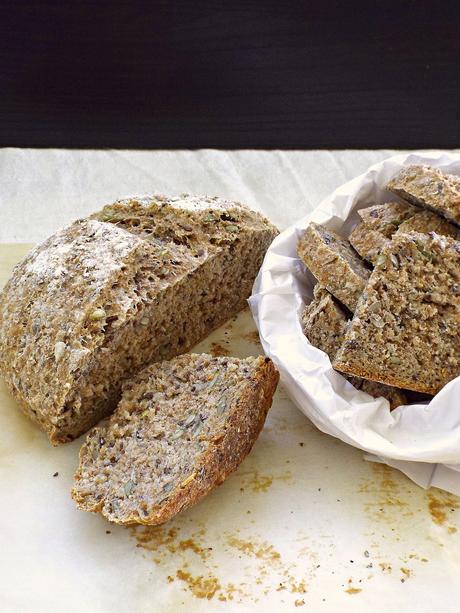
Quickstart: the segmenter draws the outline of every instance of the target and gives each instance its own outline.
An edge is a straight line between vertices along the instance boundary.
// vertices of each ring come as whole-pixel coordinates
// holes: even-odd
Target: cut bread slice
[[[72,495],[80,509],[100,513],[110,521],[121,524],[137,523],[155,525],[165,522],[182,510],[197,502],[235,470],[251,449],[262,428],[276,388],[279,376],[270,359],[261,357],[242,359],[193,354],[187,354],[168,361],[151,365],[125,384],[121,401],[107,424],[93,429],[89,434],[80,452],[80,464],[76,474]]]
[[[370,273],[364,262],[354,250],[346,239],[318,224],[311,222],[300,239],[298,246],[298,255],[320,283],[334,296],[353,311],[363,291]]]
[[[378,204],[358,210],[358,214],[369,229],[377,231],[387,238],[391,237],[401,224],[403,222],[413,216],[419,209],[405,202],[388,202],[386,203]]]
[[[439,169],[426,165],[412,165],[404,168],[388,183],[387,189],[409,202],[417,206],[430,209],[446,218],[457,225],[460,225],[460,177],[442,173]]]
[[[418,209],[407,203],[393,202],[389,202],[360,209],[358,213],[363,221],[355,227],[349,238],[351,244],[361,257],[370,262],[374,263],[380,252],[403,222],[410,218],[418,212]]]
[[[424,211],[419,211],[400,225],[397,232],[402,233],[416,232],[423,233],[435,232],[437,234],[450,237],[456,240],[460,240],[460,228],[456,226],[437,214],[429,210],[422,210]]]
[[[305,309],[301,318],[302,327],[304,334],[312,345],[325,352],[332,362],[345,337],[347,328],[350,322],[349,316],[344,307],[338,303],[326,289],[317,284],[314,289],[314,299]],[[375,397],[383,397],[388,400],[391,410],[407,403],[407,397],[403,390],[394,387],[352,376],[346,377],[353,386]]]
[[[338,371],[395,386],[430,394],[435,394],[452,379],[460,375],[460,242],[434,233],[422,234],[416,232],[408,234],[396,234],[381,254],[346,334],[344,342],[336,355],[333,365]]]

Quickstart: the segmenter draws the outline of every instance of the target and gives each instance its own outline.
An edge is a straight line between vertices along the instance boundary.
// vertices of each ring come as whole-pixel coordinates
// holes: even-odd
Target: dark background
[[[391,1],[345,2],[254,1],[200,2],[55,1],[28,2],[0,0],[0,145],[43,147],[191,148],[379,148],[460,147],[460,6],[458,2]]]

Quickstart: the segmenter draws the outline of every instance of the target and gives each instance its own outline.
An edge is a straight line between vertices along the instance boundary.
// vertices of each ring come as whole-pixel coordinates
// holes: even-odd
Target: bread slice
[[[427,165],[411,165],[402,169],[388,184],[387,189],[413,204],[417,206],[430,209],[446,218],[455,224],[460,225],[460,177],[443,173],[439,170]]]
[[[270,359],[261,357],[243,359],[190,354],[147,367],[135,378],[125,384],[122,399],[107,425],[93,428],[80,452],[80,464],[76,474],[72,496],[80,509],[100,513],[110,521],[120,524],[142,523],[152,525],[164,523],[182,510],[197,502],[235,470],[251,449],[262,428],[278,382],[278,374]]]
[[[349,316],[344,307],[340,305],[325,288],[317,284],[314,289],[314,299],[305,309],[302,315],[301,320],[303,331],[310,343],[326,353],[332,362],[344,339],[349,321]],[[347,378],[355,387],[375,397],[385,397],[389,402],[391,410],[407,402],[406,394],[397,388],[352,376]]]
[[[394,202],[390,202],[371,206],[357,211],[362,220],[354,229],[350,235],[349,240],[351,244],[361,257],[369,262],[374,263],[380,252],[405,220],[409,219],[417,212],[417,208],[406,203]]]
[[[433,231],[441,235],[448,236],[460,240],[460,228],[450,223],[444,218],[429,210],[421,210],[404,203],[387,203],[382,205],[377,205],[360,211],[362,218],[366,220],[356,226],[349,237],[350,243],[360,256],[374,264],[379,254],[395,233],[406,233],[412,231],[426,233]]]
[[[301,316],[301,323],[303,332],[311,344],[323,351],[332,359],[340,346],[344,338],[349,318],[344,308],[341,307],[324,286],[317,283],[314,288],[314,298],[306,307]]]
[[[460,375],[460,242],[432,233],[428,234],[413,233],[405,234],[396,234],[381,254],[346,334],[344,342],[336,355],[332,365],[339,371],[394,386],[435,395],[450,380]]]
[[[350,244],[362,258],[373,264],[374,264],[380,253],[385,246],[391,239],[386,237],[384,234],[377,230],[371,228],[364,222],[360,222],[353,230],[349,237]]]
[[[298,255],[322,285],[341,302],[353,311],[370,275],[370,271],[359,256],[350,245],[349,241],[318,224],[311,222],[307,228],[301,238],[298,245]]]
[[[450,237],[460,241],[460,228],[449,222],[444,218],[428,210],[418,212],[413,216],[408,219],[401,224],[398,229],[398,233],[408,233],[412,232],[425,233],[434,232],[437,234]]]
[[[413,216],[419,210],[415,207],[405,202],[386,202],[388,203],[379,204],[364,208],[359,210],[358,213],[362,220],[370,230],[375,230],[387,238],[391,238],[392,236],[403,222]]]
[[[278,230],[264,218],[241,204],[216,198],[184,196],[179,198],[149,197],[116,202],[91,219],[77,222],[57,233],[34,250],[16,268],[0,297],[0,373],[23,410],[45,430],[54,444],[74,439],[111,412],[118,402],[122,382],[150,362],[169,358],[186,351],[244,307],[265,252]]]

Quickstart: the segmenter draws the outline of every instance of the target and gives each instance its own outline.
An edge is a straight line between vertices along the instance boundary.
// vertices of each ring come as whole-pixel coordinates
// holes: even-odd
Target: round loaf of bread
[[[58,232],[31,252],[16,268],[0,296],[0,373],[21,408],[45,430],[54,444],[69,441],[86,431],[114,409],[119,399],[122,382],[147,364],[183,353],[240,310],[245,304],[267,248],[278,232],[268,220],[241,204],[217,198],[182,196],[175,198],[152,196],[121,200],[104,208],[89,219],[78,221]]]

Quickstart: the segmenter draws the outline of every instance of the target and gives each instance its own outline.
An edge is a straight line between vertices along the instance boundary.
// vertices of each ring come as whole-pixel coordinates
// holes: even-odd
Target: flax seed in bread
[[[411,217],[417,212],[417,208],[406,203],[394,202],[390,202],[361,209],[358,212],[362,220],[355,228],[350,235],[349,240],[354,249],[358,252],[361,257],[370,262],[374,263],[380,252],[403,222]]]
[[[325,288],[317,284],[314,289],[314,299],[305,309],[302,315],[301,320],[303,331],[310,343],[326,353],[332,362],[344,339],[349,321],[349,316],[344,307],[340,305]],[[407,398],[403,391],[393,387],[351,376],[347,379],[357,388],[375,397],[383,397],[387,399],[390,405],[390,410],[406,403]]]
[[[446,218],[455,224],[460,225],[460,177],[443,173],[436,168],[426,165],[412,165],[404,168],[388,183],[387,188],[405,200],[417,206],[430,209]]]
[[[333,362],[333,367],[342,372],[394,386],[435,395],[449,381],[460,375],[460,242],[434,233],[424,234],[415,233],[396,234],[380,255],[344,340]]]
[[[460,236],[460,228],[449,222],[444,218],[429,210],[421,210],[403,203],[388,203],[371,207],[370,213],[366,213],[367,209],[363,209],[359,212],[365,220],[357,225],[352,232],[349,238],[351,244],[361,257],[374,264],[380,252],[395,233],[406,233],[412,231],[426,233],[433,231],[441,235],[449,236],[458,240]]]
[[[318,224],[311,222],[307,228],[301,238],[298,245],[298,255],[322,285],[341,302],[353,311],[370,275],[370,271],[359,256],[350,245],[349,241]]]
[[[301,316],[301,323],[304,334],[312,345],[323,351],[332,359],[343,340],[345,334],[348,321],[347,313],[324,287],[317,283],[314,289],[314,298],[306,307]]]
[[[235,470],[251,449],[264,423],[278,380],[278,373],[269,359],[261,357],[243,359],[189,354],[148,367],[125,385],[122,399],[107,425],[97,427],[90,432],[80,452],[80,464],[76,474],[72,495],[80,509],[100,513],[110,521],[121,524],[137,523],[154,525],[165,522],[182,510],[197,502]]]
[[[214,198],[183,196],[178,198],[148,197],[120,201],[104,209],[92,219],[80,221],[57,233],[34,250],[17,267],[0,296],[0,373],[22,409],[45,430],[54,444],[72,440],[113,410],[118,401],[122,382],[148,363],[183,353],[236,313],[244,306],[266,250],[277,231],[265,218],[240,204]]]
[[[434,232],[437,234],[450,237],[460,241],[460,228],[449,222],[444,218],[428,210],[418,212],[413,216],[408,219],[401,224],[398,229],[398,233],[405,233],[414,232],[425,233]]]

